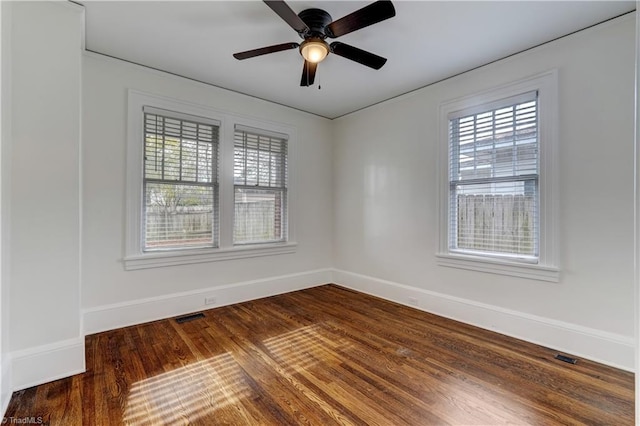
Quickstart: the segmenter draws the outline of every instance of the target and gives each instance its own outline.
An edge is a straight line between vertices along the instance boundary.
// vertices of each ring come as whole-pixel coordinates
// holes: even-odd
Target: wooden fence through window
[[[462,249],[529,255],[535,255],[535,237],[536,233],[535,206],[536,201],[534,196],[528,195],[480,195],[458,194],[457,248]]]

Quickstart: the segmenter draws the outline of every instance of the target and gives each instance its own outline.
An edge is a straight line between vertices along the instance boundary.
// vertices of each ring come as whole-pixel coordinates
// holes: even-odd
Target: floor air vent
[[[577,363],[577,359],[566,356],[564,355],[558,354],[554,357],[557,359],[568,363],[575,364]]]
[[[191,314],[175,318],[176,323],[182,323],[205,317],[205,316],[202,312],[198,312],[198,313]]]

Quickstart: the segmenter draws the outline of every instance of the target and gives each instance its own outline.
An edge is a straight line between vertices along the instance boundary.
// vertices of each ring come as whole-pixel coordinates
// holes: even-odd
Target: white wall
[[[79,174],[81,61],[83,8],[67,2],[15,2],[13,6],[11,66],[12,101],[11,180],[10,192],[11,226],[10,292],[11,298],[9,343],[12,352],[13,386],[24,386],[46,379],[52,379],[69,373],[69,365],[74,372],[83,370],[83,344],[80,326],[80,178]],[[47,371],[48,363],[42,360],[53,354],[69,364],[60,364]]]
[[[339,271],[334,278],[343,284],[407,303],[409,297],[415,297],[422,308],[507,333],[633,370],[634,303],[633,254],[633,162],[635,18],[627,16],[339,119],[335,123],[334,174],[335,207],[334,264]],[[439,103],[513,81],[554,68],[559,71],[559,162],[561,282],[551,283],[436,266],[435,254],[438,246],[437,129]],[[590,347],[601,341],[611,345],[606,350]],[[587,333],[589,343],[579,335]]]
[[[635,320],[635,336],[636,340],[635,361],[635,371],[640,373],[640,213],[640,173],[638,173],[638,167],[640,163],[640,89],[639,85],[640,79],[640,67],[638,67],[640,56],[640,16],[637,12],[640,8],[640,1],[636,0],[636,34],[635,45],[636,70],[635,81],[636,85],[635,124],[635,195],[635,249],[634,253],[635,257]],[[640,424],[640,374],[635,374],[635,414],[636,424]]]
[[[331,121],[312,115],[235,93],[93,54],[86,54],[83,59],[83,224],[82,305],[85,310],[85,331],[92,332],[124,324],[164,317],[184,311],[203,309],[204,293],[217,294],[218,304],[225,304],[330,281],[332,222],[332,158]],[[125,232],[125,164],[127,113],[127,89],[134,89],[294,127],[298,136],[291,142],[296,144],[295,181],[290,184],[296,192],[295,214],[297,253],[133,271],[124,271],[122,263]],[[284,285],[283,280],[292,274],[298,279]],[[231,290],[225,286],[238,283],[245,284]],[[324,269],[324,274],[307,273]],[[178,302],[186,296],[190,297],[188,301]],[[143,313],[139,316],[133,310]]]
[[[11,367],[9,341],[9,302],[10,298],[9,289],[10,275],[9,271],[10,259],[10,213],[11,153],[11,124],[12,107],[11,84],[11,53],[12,3],[3,1],[0,5],[0,62],[0,201],[0,411],[4,413],[8,405],[12,393],[11,382]]]

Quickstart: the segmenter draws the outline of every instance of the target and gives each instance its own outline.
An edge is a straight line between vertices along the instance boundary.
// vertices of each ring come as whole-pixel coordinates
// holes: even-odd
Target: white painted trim
[[[448,318],[493,331],[580,357],[629,371],[634,371],[634,338],[526,313],[435,292],[350,272],[333,269],[333,280],[336,284]],[[417,300],[417,306],[409,302],[409,298]]]
[[[635,24],[635,55],[634,92],[635,96],[634,103],[634,229],[634,306],[635,340],[636,344],[635,351],[635,362],[636,372],[640,372],[640,168],[640,75],[640,12],[640,0],[636,0]],[[635,423],[640,425],[640,374],[635,374]]]
[[[79,332],[81,336],[83,332],[82,316],[80,309],[80,304],[82,300],[83,264],[84,249],[83,244],[84,216],[84,199],[83,195],[84,191],[84,137],[84,122],[83,83],[84,79],[83,66],[83,58],[82,53],[85,49],[86,31],[86,15],[84,5],[77,4],[81,11],[81,21],[80,25],[81,29],[80,38],[80,53],[78,57],[78,72],[80,77],[78,95],[78,125],[78,168],[77,170],[78,176],[78,264],[77,274],[78,304],[77,313],[79,321]],[[83,369],[84,367],[84,352],[83,354]]]
[[[1,2],[0,7],[0,40],[0,64],[0,167],[1,171],[0,178],[0,301],[0,409],[3,416],[12,397],[11,379],[11,368],[12,364],[8,336],[10,330],[9,326],[10,292],[10,260],[11,210],[10,206],[11,190],[11,169],[12,101],[11,68],[12,50],[12,23],[13,9],[12,2]]]
[[[12,396],[12,389],[11,385],[12,377],[12,358],[10,353],[5,353],[2,358],[0,368],[0,372],[2,379],[2,386],[0,390],[0,412],[3,416],[6,411]]]
[[[271,296],[331,283],[331,269],[320,269],[316,270],[243,282],[227,285],[142,299],[84,309],[83,313],[85,334],[91,334],[123,327],[213,308]],[[204,301],[208,296],[217,298],[217,303],[212,305],[205,305]]]
[[[1,2],[0,7],[0,124],[0,247],[0,405],[1,415],[5,413],[12,395],[11,382],[11,355],[8,350],[9,318],[10,301],[9,297],[10,233],[10,205],[9,200],[11,192],[11,129],[12,91],[11,87],[12,29],[12,2]]]
[[[200,105],[149,94],[135,90],[129,88],[128,95],[127,126],[126,186],[126,218],[125,239],[126,243],[124,260],[125,270],[128,266],[128,259],[146,256],[141,247],[143,200],[142,186],[143,152],[143,107],[149,106],[170,111],[174,111],[215,121],[220,123],[219,134],[224,134],[225,120],[216,110]],[[156,266],[165,266],[160,264],[156,261]],[[178,259],[172,259],[175,265]],[[223,141],[219,141],[219,147]]]
[[[218,261],[224,260],[293,253],[296,249],[296,198],[297,132],[296,127],[224,111],[204,105],[130,89],[128,93],[126,178],[126,212],[124,270],[131,270]],[[143,200],[142,187],[143,143],[143,107],[149,107],[170,111],[178,116],[185,114],[217,122],[219,127],[219,138],[218,145],[219,153],[218,166],[219,202],[218,206],[219,224],[218,248],[173,250],[162,252],[144,252],[141,248]],[[233,171],[234,131],[235,125],[247,126],[287,136],[288,140],[287,227],[287,243],[262,244],[242,247],[233,245],[234,183]]]
[[[11,357],[11,365],[12,387],[14,391],[23,389],[85,372],[85,351],[84,338],[79,337],[45,345],[12,352]]]
[[[438,143],[437,184],[439,194],[437,201],[439,234],[436,260],[438,265],[548,281],[559,281],[558,218],[559,213],[558,174],[558,129],[559,125],[558,110],[558,69],[554,69],[505,84],[500,86],[440,103],[437,136]],[[477,107],[532,91],[537,91],[539,101],[539,160],[540,164],[539,177],[539,227],[539,258],[536,264],[521,262],[502,262],[503,267],[495,267],[499,262],[479,262],[476,257],[459,256],[449,252],[449,115],[454,112]]]
[[[142,255],[129,256],[123,259],[124,269],[128,271],[142,269],[209,262],[246,258],[296,253],[297,243],[275,243],[271,244],[237,247],[225,249],[214,249],[200,250],[196,249],[179,251],[175,250],[164,252],[149,252]]]
[[[489,273],[519,277],[551,282],[559,282],[560,278],[560,272],[558,268],[546,267],[535,264],[520,263],[504,261],[490,258],[443,253],[436,255],[438,265],[443,266]]]

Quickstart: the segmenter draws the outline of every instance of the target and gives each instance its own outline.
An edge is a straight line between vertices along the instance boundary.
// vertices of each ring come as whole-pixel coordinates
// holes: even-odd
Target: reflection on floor
[[[86,337],[87,373],[14,393],[6,416],[18,419],[41,416],[46,425],[103,425],[228,424],[237,425],[354,424],[406,425],[477,424],[633,424],[633,374],[584,360],[572,365],[554,359],[555,351],[331,285],[205,311],[205,317],[178,325],[174,320],[163,320]]]

